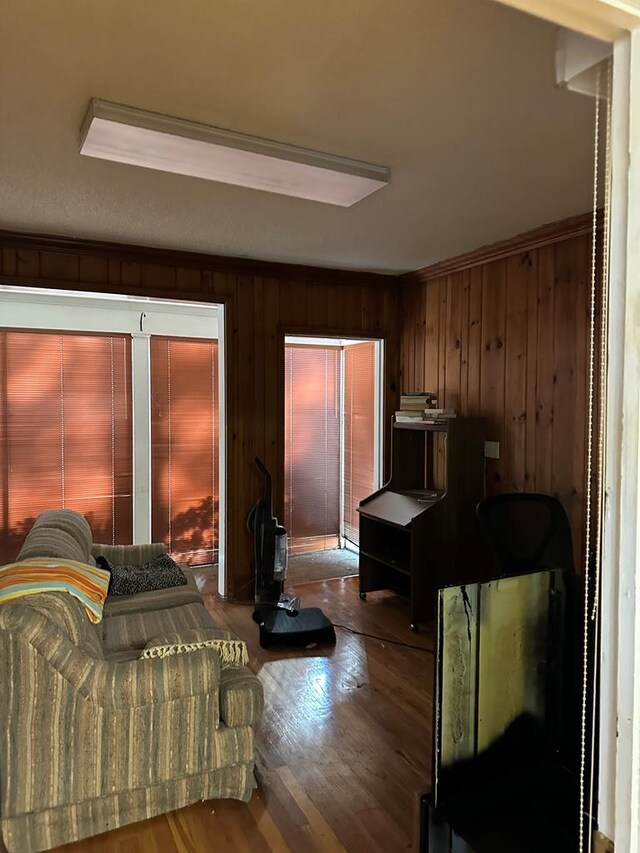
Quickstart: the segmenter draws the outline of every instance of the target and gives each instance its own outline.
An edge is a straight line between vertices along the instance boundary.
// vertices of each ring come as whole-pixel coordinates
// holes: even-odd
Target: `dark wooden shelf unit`
[[[473,565],[485,551],[474,509],[484,495],[485,470],[484,457],[484,420],[475,418],[455,418],[441,424],[411,423],[392,423],[392,474],[386,486],[360,502],[360,549],[359,566],[360,596],[379,589],[390,589],[410,598],[410,621],[413,628],[432,617],[436,589],[442,586],[471,580],[478,574]]]

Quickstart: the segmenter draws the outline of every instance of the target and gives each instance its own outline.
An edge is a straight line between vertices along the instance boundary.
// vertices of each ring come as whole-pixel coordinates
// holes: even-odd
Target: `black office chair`
[[[477,505],[476,512],[482,528],[490,544],[494,558],[502,575],[514,575],[546,568],[554,568],[575,572],[570,524],[565,511],[558,499],[549,495],[532,493],[509,493],[486,498]]]
[[[580,706],[582,644],[583,578],[575,572],[571,531],[567,515],[560,501],[551,495],[532,493],[509,493],[484,499],[477,506],[477,515],[492,551],[501,576],[510,576],[550,569],[562,571],[563,580],[554,597],[555,614],[554,619],[553,663],[548,665],[548,705],[546,711],[546,725],[550,740],[555,746],[561,764],[574,772],[578,766],[579,746],[578,710]]]

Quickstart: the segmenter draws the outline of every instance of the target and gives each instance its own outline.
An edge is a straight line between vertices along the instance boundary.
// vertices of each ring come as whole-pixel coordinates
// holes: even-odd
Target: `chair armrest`
[[[222,668],[220,686],[220,718],[230,728],[248,725],[252,725],[260,719],[264,706],[264,696],[262,684],[255,674],[245,666],[231,666]]]
[[[204,648],[164,658],[138,659],[120,662],[105,662],[104,677],[96,679],[90,696],[101,708],[118,709],[171,701],[191,697],[207,695],[215,696],[217,709],[220,680],[220,656],[214,648]],[[216,726],[219,719],[216,709]]]
[[[92,547],[91,552],[93,557],[103,556],[111,566],[142,565],[157,557],[167,553],[167,549],[164,543],[156,543],[137,545],[114,545],[94,543]]]
[[[34,611],[16,626],[7,626],[4,640],[10,643],[30,643],[51,668],[60,674],[79,695],[103,709],[117,710],[210,694],[216,696],[216,709],[220,680],[220,656],[214,648],[204,648],[164,658],[140,659],[118,662],[99,660],[82,651],[40,614]]]

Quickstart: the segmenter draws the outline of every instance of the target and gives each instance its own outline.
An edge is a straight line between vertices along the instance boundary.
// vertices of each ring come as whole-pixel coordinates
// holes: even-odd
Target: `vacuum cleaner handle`
[[[268,509],[269,514],[273,517],[272,488],[272,478],[269,471],[259,458],[256,455],[255,462],[258,468],[263,475],[265,480],[265,494],[263,500],[265,505]]]

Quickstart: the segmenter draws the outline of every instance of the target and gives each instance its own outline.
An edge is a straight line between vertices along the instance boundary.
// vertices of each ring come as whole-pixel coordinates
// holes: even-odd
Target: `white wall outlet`
[[[485,441],[485,457],[487,458],[500,459],[500,449],[499,442],[495,441]]]

